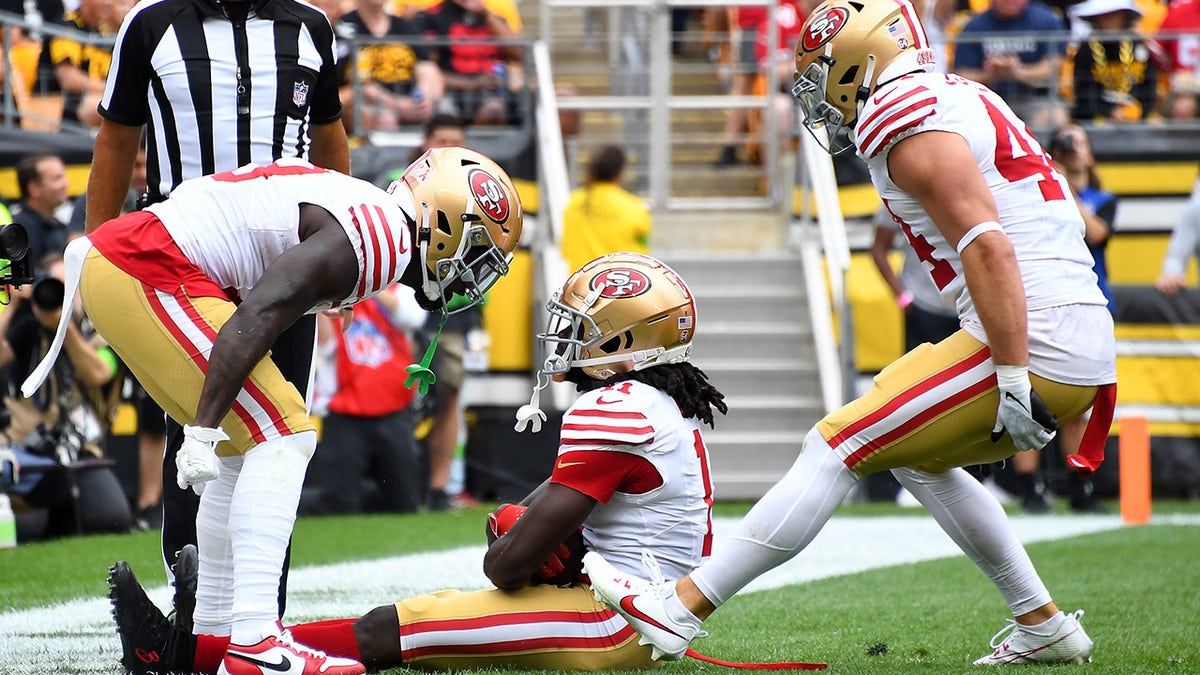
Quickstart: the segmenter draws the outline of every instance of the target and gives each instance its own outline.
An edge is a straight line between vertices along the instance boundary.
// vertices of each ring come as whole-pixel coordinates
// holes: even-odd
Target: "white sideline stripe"
[[[374,560],[293,569],[289,577],[288,622],[361,615],[371,608],[398,599],[445,588],[475,589],[489,585],[480,568],[484,546],[469,547]],[[744,592],[760,591],[866,570],[960,555],[959,551],[930,517],[912,516],[834,517],[809,547],[792,560],[751,583]],[[0,613],[0,670],[7,675],[74,673],[119,674],[119,646],[107,598],[89,598],[36,609]],[[1119,516],[1014,516],[1009,519],[1020,540],[1026,543],[1066,538],[1122,528]],[[1152,525],[1200,525],[1200,514],[1173,514],[1153,516]],[[738,519],[720,518],[713,520],[717,544],[731,533]],[[161,607],[170,606],[169,588],[162,586],[148,590],[152,599]],[[98,580],[106,573],[97,569]]]

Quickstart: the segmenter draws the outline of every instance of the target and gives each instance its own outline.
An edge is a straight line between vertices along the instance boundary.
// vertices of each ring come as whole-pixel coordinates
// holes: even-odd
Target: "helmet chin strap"
[[[513,429],[519,434],[532,424],[532,433],[538,433],[547,417],[544,411],[540,410],[540,391],[548,386],[552,377],[543,369],[539,369],[535,376],[536,383],[531,396],[530,403],[522,405],[516,413],[516,422]],[[548,365],[551,359],[546,359]]]
[[[871,93],[870,84],[874,76],[876,65],[876,57],[872,54],[868,54],[865,74],[856,92],[856,112],[855,121],[856,123]]]
[[[429,278],[428,251],[431,240],[430,211],[428,203],[422,202],[421,206],[423,213],[422,225],[418,229],[417,236],[422,268],[422,291],[428,300],[433,301],[441,300],[441,290],[437,283]]]

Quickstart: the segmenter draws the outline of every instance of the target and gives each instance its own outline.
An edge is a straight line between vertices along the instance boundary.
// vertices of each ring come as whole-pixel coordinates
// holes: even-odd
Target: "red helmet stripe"
[[[911,3],[906,0],[894,0],[901,6],[901,13],[913,37],[916,49],[923,49],[929,47],[929,42],[922,25],[916,16],[916,12]]]

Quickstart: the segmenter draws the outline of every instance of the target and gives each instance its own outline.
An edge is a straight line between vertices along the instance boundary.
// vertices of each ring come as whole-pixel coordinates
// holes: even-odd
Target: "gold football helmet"
[[[568,278],[564,285],[546,305],[550,316],[546,331],[538,336],[550,355],[542,369],[548,374],[564,373],[573,367],[581,368],[588,377],[605,380],[618,373],[688,360],[695,331],[696,314],[694,297],[685,282],[668,266],[652,257],[635,253],[623,252],[605,255],[586,264]]]
[[[448,314],[477,304],[500,277],[505,275],[522,232],[523,214],[520,200],[508,174],[494,162],[478,152],[459,147],[431,148],[408,167],[400,178],[388,187],[389,194],[404,184],[411,192],[417,213],[416,244],[424,269],[422,288],[417,297],[427,309],[439,309]],[[451,309],[448,303],[454,293],[467,297],[468,302]]]
[[[929,71],[935,66],[935,57],[915,9],[907,0],[827,0],[812,12],[804,24],[796,49],[796,73],[792,94],[798,99],[806,128],[814,130],[827,125],[830,138],[826,149],[837,155],[854,146],[850,133],[867,98],[878,86],[915,71]]]

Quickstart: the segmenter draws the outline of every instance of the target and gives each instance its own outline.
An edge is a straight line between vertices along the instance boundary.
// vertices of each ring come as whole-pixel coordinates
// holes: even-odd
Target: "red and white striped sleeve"
[[[356,302],[375,295],[396,283],[407,265],[411,254],[408,227],[405,216],[397,207],[368,200],[351,206],[349,210],[351,225],[358,234],[358,246],[362,261],[359,279],[351,300]]]
[[[861,155],[868,159],[873,158],[910,133],[917,131],[922,124],[937,114],[939,108],[937,94],[926,86],[906,82],[907,78],[903,78],[894,85],[874,94],[863,111],[863,119],[855,128],[858,148]]]
[[[647,416],[642,411],[647,407],[636,402],[637,397],[629,393],[629,389],[616,386],[590,392],[580,397],[564,416],[559,443],[566,447],[599,447],[619,445],[640,445],[652,443],[655,437],[654,428]]]

